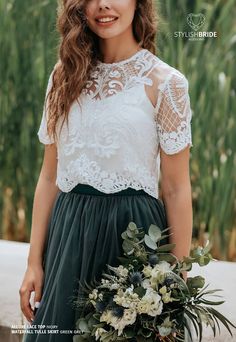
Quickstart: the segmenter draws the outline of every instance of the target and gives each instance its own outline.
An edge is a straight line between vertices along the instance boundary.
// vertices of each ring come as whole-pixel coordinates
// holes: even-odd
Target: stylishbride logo
[[[191,28],[195,31],[201,30],[199,29],[204,25],[205,21],[205,16],[201,13],[197,14],[190,13],[187,17],[187,22]]]
[[[190,40],[203,40],[206,38],[217,38],[217,32],[211,31],[200,31],[200,29],[204,26],[206,19],[205,15],[201,13],[195,14],[190,12],[187,16],[186,20],[192,31],[178,31],[174,32],[174,37],[181,38],[187,38]]]

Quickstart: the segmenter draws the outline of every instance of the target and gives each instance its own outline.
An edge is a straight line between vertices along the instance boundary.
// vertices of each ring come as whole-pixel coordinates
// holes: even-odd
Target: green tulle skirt
[[[72,342],[78,313],[74,305],[75,298],[78,294],[79,282],[85,281],[89,282],[93,279],[99,279],[107,263],[116,267],[119,263],[116,257],[122,255],[122,241],[121,234],[127,227],[130,221],[135,222],[137,226],[147,231],[151,224],[156,224],[162,229],[167,228],[167,223],[164,203],[148,194],[143,190],[137,190],[130,188],[111,194],[102,193],[89,185],[79,184],[68,193],[60,191],[55,201],[50,218],[44,252],[43,265],[45,274],[40,306],[31,325],[24,335],[23,342]],[[50,329],[55,331],[49,333]]]

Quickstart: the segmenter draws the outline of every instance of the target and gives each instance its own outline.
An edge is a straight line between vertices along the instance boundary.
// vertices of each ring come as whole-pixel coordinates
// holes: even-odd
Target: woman
[[[147,231],[151,223],[163,228],[171,226],[170,242],[177,244],[173,252],[179,259],[189,254],[191,241],[192,221],[191,187],[189,173],[189,150],[192,145],[191,134],[191,113],[187,80],[181,72],[164,62],[155,55],[156,13],[153,0],[92,0],[88,1],[64,0],[60,8],[58,19],[58,27],[61,37],[58,61],[50,75],[46,95],[44,111],[38,133],[39,139],[45,145],[44,160],[35,193],[28,265],[20,290],[21,310],[33,327],[24,337],[24,342],[72,341],[73,331],[77,317],[72,301],[79,293],[78,281],[90,281],[99,277],[106,264],[115,264],[122,251],[122,234],[131,220]],[[35,315],[30,303],[30,293],[35,290],[34,302],[40,305]],[[54,333],[33,330],[41,324],[43,328],[55,329]],[[159,196],[158,182],[161,171],[162,201]]]

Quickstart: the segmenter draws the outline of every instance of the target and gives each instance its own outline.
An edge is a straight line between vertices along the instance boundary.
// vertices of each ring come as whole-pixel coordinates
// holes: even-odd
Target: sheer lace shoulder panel
[[[52,78],[55,67],[54,67],[49,77],[47,86],[46,91],[45,99],[44,103],[43,112],[41,119],[40,125],[37,134],[40,142],[44,144],[52,144],[55,142],[53,138],[54,137],[49,137],[47,130],[48,112],[47,107],[48,101],[46,104],[46,98],[52,86]]]
[[[86,84],[81,94],[88,96],[92,99],[99,100],[110,97],[117,94],[129,89],[138,84],[145,84],[151,86],[152,82],[151,78],[148,75],[154,66],[155,62],[151,53],[147,49],[143,49],[138,51],[135,55],[127,60],[121,62],[113,63],[103,63],[99,61],[97,65],[91,73],[89,81]]]
[[[193,147],[192,138],[191,125],[192,113],[190,103],[188,80],[186,78],[181,72],[174,68],[170,67],[170,72],[166,74],[165,81],[159,82],[157,93],[158,93],[157,102],[155,108],[155,115],[156,125],[161,147],[166,154],[175,154],[182,150],[188,146]]]

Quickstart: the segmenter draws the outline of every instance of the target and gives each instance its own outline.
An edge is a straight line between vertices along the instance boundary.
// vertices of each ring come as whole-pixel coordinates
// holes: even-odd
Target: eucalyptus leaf
[[[124,239],[128,239],[127,231],[123,231],[125,232],[122,232],[121,237]]]
[[[151,224],[148,231],[148,234],[153,241],[156,242],[160,239],[162,235],[161,230],[159,227],[153,224]]]
[[[174,262],[176,261],[176,257],[170,254],[166,254],[162,253],[158,255],[160,261],[166,261],[170,263]]]
[[[205,279],[201,276],[196,276],[194,277],[188,277],[187,281],[187,285],[192,287],[195,288],[203,288],[203,287],[205,284]]]
[[[124,240],[122,246],[125,252],[128,254],[132,253],[134,250],[133,245],[130,241],[126,240]]]
[[[133,238],[135,237],[135,232],[131,230],[127,230],[127,236],[132,239]]]
[[[80,330],[84,333],[89,333],[90,331],[90,329],[89,329],[87,321],[84,319],[83,318],[79,319],[79,321],[78,326]]]
[[[163,245],[159,247],[158,246],[157,252],[168,252],[172,250],[173,250],[173,248],[177,245],[175,244],[166,244],[164,245]]]
[[[131,221],[128,225],[128,228],[132,231],[136,231],[138,229],[136,224],[135,223]]]
[[[201,256],[198,261],[198,262],[200,266],[204,266],[205,264],[205,260],[206,260],[204,256]]]
[[[145,234],[144,240],[146,245],[150,248],[154,250],[157,250],[157,246],[155,242],[153,241],[149,235]]]

